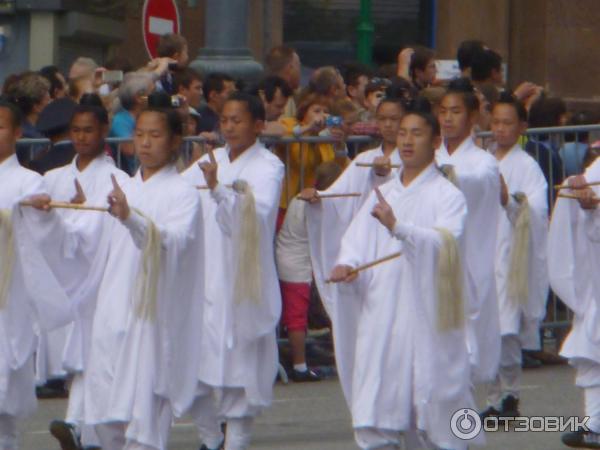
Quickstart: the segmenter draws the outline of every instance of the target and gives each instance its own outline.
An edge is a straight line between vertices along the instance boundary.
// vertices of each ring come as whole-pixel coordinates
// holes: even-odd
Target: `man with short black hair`
[[[275,330],[281,314],[281,297],[275,262],[274,235],[284,168],[279,158],[264,147],[258,140],[264,126],[265,111],[258,97],[236,91],[224,103],[221,116],[221,129],[227,145],[207,154],[182,175],[190,184],[207,186],[209,190],[201,192],[204,216],[205,249],[208,265],[204,319],[199,349],[203,363],[198,373],[197,397],[190,411],[199,429],[204,449],[217,450],[224,441],[219,422],[226,421],[225,450],[246,450],[249,446],[254,418],[271,404],[278,360]]]
[[[483,51],[485,47],[483,42],[478,40],[464,40],[460,45],[457,52],[457,59],[460,71],[461,71],[461,76],[469,78],[471,77],[471,73],[472,61],[476,53]]]
[[[251,93],[261,99],[266,113],[266,120],[264,134],[269,135],[282,135],[286,133],[285,127],[281,124],[278,121],[283,114],[287,104],[293,93],[293,91],[285,80],[280,77],[272,75],[262,79],[252,91]]]
[[[342,69],[343,78],[346,85],[346,92],[351,101],[356,104],[361,111],[361,115],[365,112],[366,108],[365,99],[365,89],[369,81],[372,72],[364,65],[356,63],[352,63],[350,64],[346,64]]]
[[[420,91],[421,90],[432,85],[435,80],[436,74],[436,69],[435,54],[433,50],[425,47],[415,47],[410,63],[409,70],[410,78],[415,88]]]
[[[189,68],[186,68],[175,73],[173,79],[173,83],[174,91],[179,95],[185,97],[190,108],[193,108],[195,113],[200,108],[203,96],[203,87],[202,78],[200,74],[194,70]]]
[[[478,85],[486,83],[490,83],[496,86],[502,86],[504,81],[503,79],[502,66],[502,57],[496,51],[489,49],[484,49],[474,54],[471,63],[471,76],[473,83]]]
[[[237,90],[234,79],[228,75],[223,73],[211,73],[206,78],[204,82],[203,89],[204,97],[206,101],[206,105],[202,106],[199,110],[201,117],[198,126],[197,132],[216,132],[219,128],[219,117],[226,100],[231,93]]]
[[[435,163],[435,149],[441,143],[438,121],[428,113],[408,112],[401,121],[397,141],[403,168],[384,184],[375,188],[356,215],[343,236],[337,263],[330,275],[331,281],[347,283],[345,291],[359,298],[361,307],[357,323],[355,360],[350,401],[356,443],[363,450],[396,450],[400,448],[425,448],[465,450],[468,444],[451,433],[449,424],[454,413],[459,409],[473,407],[474,403],[470,389],[468,349],[466,343],[466,312],[462,289],[463,285],[461,241],[464,237],[467,210],[465,196],[446,179]],[[362,273],[360,267],[375,261],[383,262]]]

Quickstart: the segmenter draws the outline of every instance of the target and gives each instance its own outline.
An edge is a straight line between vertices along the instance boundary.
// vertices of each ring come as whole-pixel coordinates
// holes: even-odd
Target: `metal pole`
[[[372,64],[372,59],[374,26],[372,20],[372,15],[371,0],[361,0],[360,11],[360,17],[359,24],[357,28],[358,39],[357,56],[359,61],[365,64]]]

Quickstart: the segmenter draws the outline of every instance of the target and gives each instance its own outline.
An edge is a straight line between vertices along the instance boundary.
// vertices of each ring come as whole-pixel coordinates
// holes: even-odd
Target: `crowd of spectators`
[[[365,135],[377,140],[380,136],[376,112],[383,98],[396,98],[407,108],[415,102],[428,101],[434,115],[448,80],[437,79],[435,51],[417,46],[401,49],[393,66],[374,68],[355,62],[316,68],[307,80],[302,80],[302,61],[294,49],[284,45],[271,49],[264,59],[265,76],[256,83],[246,84],[224,73],[199,73],[189,67],[188,44],[183,36],[171,34],[162,37],[158,47],[158,57],[142,67],[134,68],[125,60],[115,58],[102,67],[90,58],[82,57],[75,60],[65,75],[55,65],[8,76],[2,87],[2,96],[19,107],[24,115],[23,138],[36,139],[45,138],[51,141],[33,141],[18,148],[18,157],[22,164],[42,173],[69,162],[75,155],[68,139],[68,126],[72,112],[79,102],[101,102],[110,114],[109,136],[124,139],[119,145],[106,146],[107,151],[124,170],[133,175],[137,167],[133,146],[128,140],[133,136],[137,114],[152,102],[176,108],[184,120],[186,135],[203,137],[204,145],[194,144],[182,168],[199,159],[208,149],[222,144],[219,126],[219,117],[226,99],[234,91],[243,89],[261,99],[266,111],[264,136],[275,138],[285,136],[295,138],[297,142],[287,146],[273,145],[272,149],[286,165],[287,174],[282,188],[280,225],[284,218],[288,203],[303,187],[316,185],[322,165],[335,163],[341,171],[355,154],[346,144],[349,135]],[[501,91],[510,90],[527,108],[529,127],[554,127],[564,125],[591,125],[599,122],[590,111],[569,112],[564,101],[531,82],[525,81],[515,86],[505,85],[502,56],[479,40],[468,40],[461,44],[456,55],[462,77],[469,79],[479,99],[479,112],[473,133],[490,130],[490,112]],[[566,176],[578,173],[593,159],[600,144],[592,142],[588,133],[555,134],[543,133],[528,138],[523,147],[537,159],[549,182],[557,185]],[[328,142],[318,143],[298,142],[300,137],[325,136]],[[489,148],[492,143],[482,138],[480,144]]]

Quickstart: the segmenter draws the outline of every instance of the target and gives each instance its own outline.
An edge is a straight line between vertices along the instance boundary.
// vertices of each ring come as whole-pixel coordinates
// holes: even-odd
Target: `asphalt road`
[[[337,380],[329,380],[311,384],[276,385],[276,399],[271,409],[257,420],[252,450],[357,450],[353,438],[349,415]],[[583,408],[582,392],[573,385],[574,371],[566,366],[549,366],[525,372],[521,400],[521,411],[523,415],[548,416],[572,416],[582,414]],[[65,414],[66,400],[42,400],[36,414],[21,425],[23,435],[21,450],[59,450],[58,446],[47,431],[48,423],[55,418],[60,418]],[[560,443],[560,433],[544,432],[501,432],[487,434],[488,444],[483,448],[493,450],[558,450],[567,448]],[[194,427],[188,420],[177,421],[173,429],[169,449],[174,450],[198,450],[198,443]],[[477,390],[478,401],[482,406],[484,397],[482,388]]]

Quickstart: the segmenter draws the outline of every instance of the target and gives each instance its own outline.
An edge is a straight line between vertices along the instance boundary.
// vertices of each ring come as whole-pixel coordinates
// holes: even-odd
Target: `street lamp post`
[[[250,2],[246,0],[206,0],[205,17],[205,47],[201,49],[197,57],[189,66],[203,74],[214,72],[224,72],[235,78],[239,78],[248,81],[255,81],[262,75],[263,67],[253,58],[248,46],[248,6]]]
[[[357,28],[358,40],[357,56],[359,61],[365,64],[371,64],[372,62],[373,39],[374,31],[374,26],[372,21],[371,8],[371,0],[361,0],[360,11],[360,17],[359,24]]]

